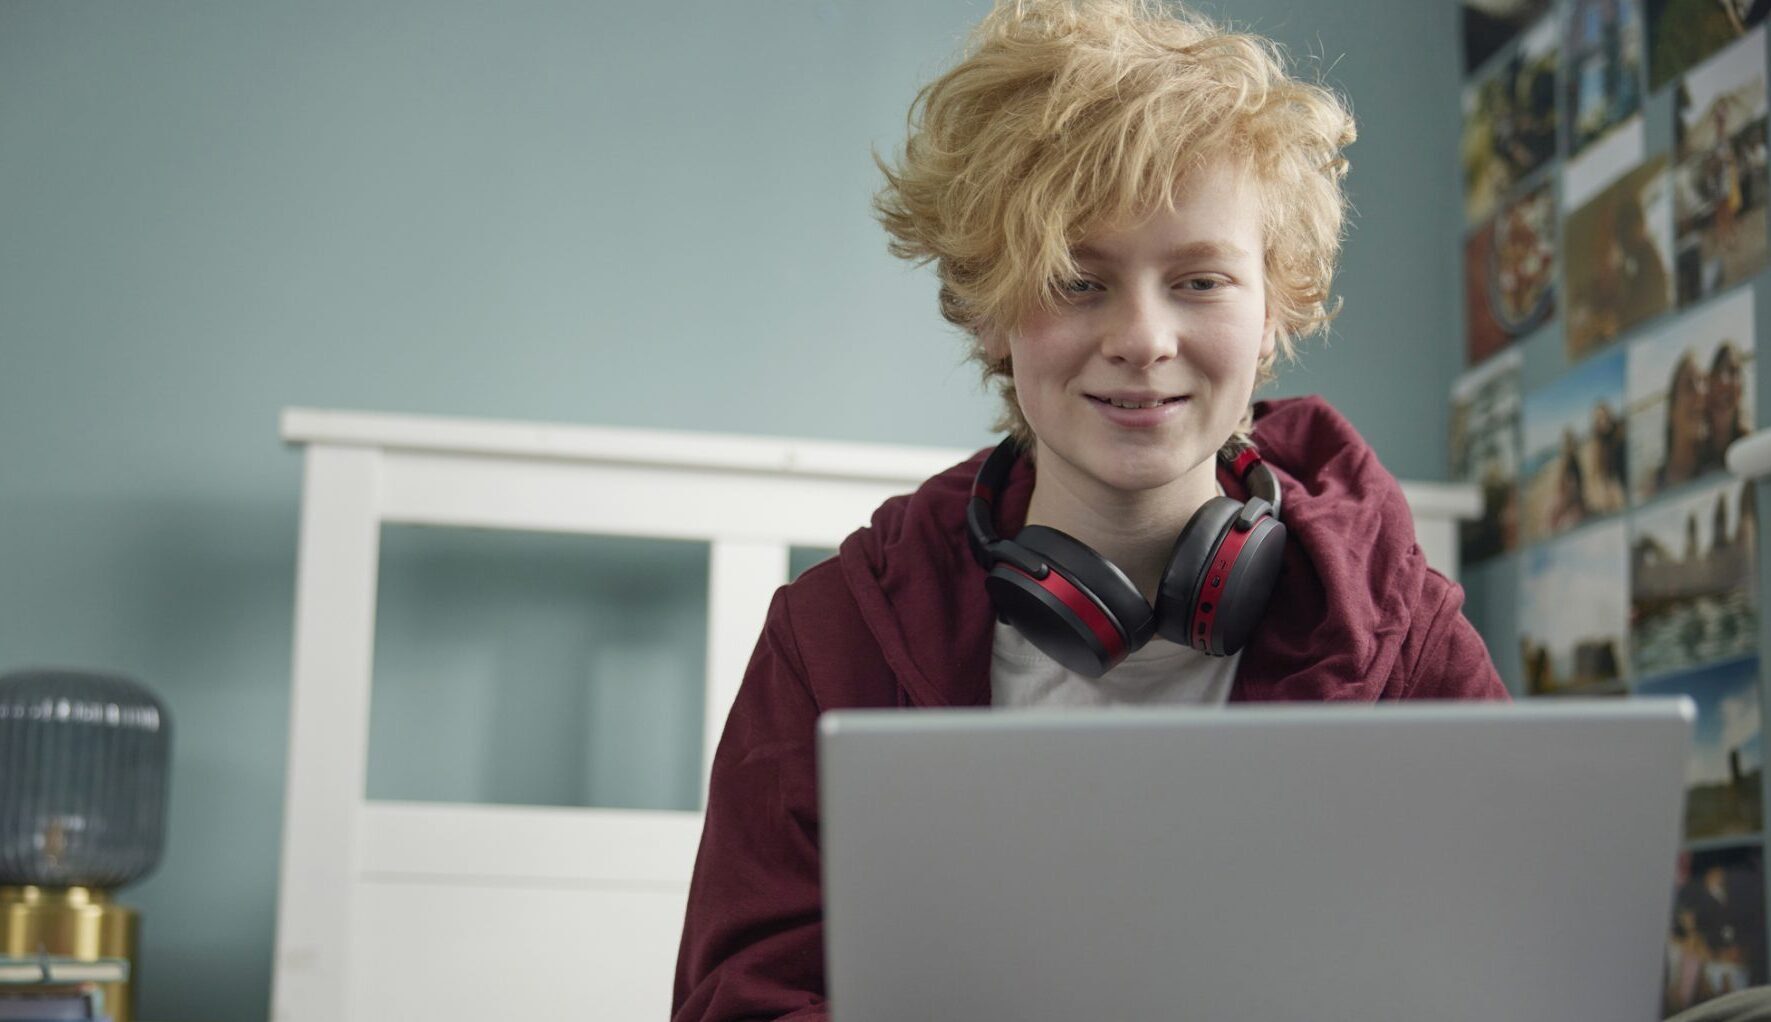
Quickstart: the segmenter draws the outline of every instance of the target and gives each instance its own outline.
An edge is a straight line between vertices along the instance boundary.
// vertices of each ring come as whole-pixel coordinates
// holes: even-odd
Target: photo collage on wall
[[[1727,447],[1758,427],[1754,285],[1768,269],[1767,14],[1771,0],[1464,0],[1463,185],[1466,370],[1452,387],[1450,450],[1453,477],[1479,487],[1482,513],[1460,530],[1461,560],[1472,567],[1508,555],[1518,564],[1517,637],[1487,639],[1519,642],[1521,677],[1506,679],[1518,694],[1537,697],[1685,696],[1699,711],[1686,784],[1685,840],[1671,894],[1661,1011],[1669,1015],[1738,988],[1767,983],[1764,774],[1756,485],[1726,472]]]
[[[1687,74],[1677,85],[1675,96],[1675,207],[1677,295],[1682,307],[1752,277],[1766,265],[1767,113],[1766,54],[1762,27]]]
[[[1470,564],[1517,548],[1518,500],[1521,454],[1520,380],[1523,354],[1516,348],[1503,353],[1461,378],[1453,395],[1451,434],[1451,470],[1454,478],[1475,483],[1480,487],[1483,511],[1478,519],[1460,523],[1460,559]]]

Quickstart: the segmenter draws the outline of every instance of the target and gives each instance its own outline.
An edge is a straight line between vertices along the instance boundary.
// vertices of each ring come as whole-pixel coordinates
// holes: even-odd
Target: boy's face
[[[1274,351],[1274,332],[1267,311],[1261,219],[1254,186],[1244,183],[1227,162],[1202,167],[1183,183],[1172,211],[1160,211],[1138,224],[1089,236],[1074,252],[1082,275],[1066,287],[1067,299],[1053,312],[1035,312],[1020,329],[987,342],[991,357],[1010,356],[1019,405],[1036,438],[1041,481],[1057,482],[1083,497],[1104,497],[1176,486],[1203,499],[1215,491],[1213,458],[1246,412],[1261,361]]]

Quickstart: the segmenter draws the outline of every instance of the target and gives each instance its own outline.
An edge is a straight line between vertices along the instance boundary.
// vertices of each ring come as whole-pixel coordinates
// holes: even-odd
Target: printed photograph
[[[1683,670],[1751,653],[1757,648],[1756,579],[1756,500],[1754,487],[1741,481],[1730,481],[1638,511],[1633,518],[1630,539],[1630,614],[1632,622],[1632,667],[1637,678]]]
[[[1617,338],[1623,332],[1670,309],[1672,301],[1672,215],[1667,156],[1660,155],[1620,178],[1567,217],[1563,255],[1566,293],[1566,342],[1569,361],[1578,361]]]
[[[1542,324],[1554,311],[1556,214],[1552,189],[1546,184],[1506,205],[1496,218],[1466,241],[1465,272],[1466,290],[1467,364],[1475,365]]]
[[[1634,503],[1641,504],[1660,492],[1724,469],[1727,447],[1754,429],[1756,400],[1753,292],[1746,288],[1682,317],[1628,346],[1629,468]]]
[[[1585,205],[1624,174],[1643,165],[1647,155],[1645,119],[1638,115],[1617,127],[1579,156],[1561,164],[1561,203],[1564,211],[1576,210]]]
[[[1766,41],[1762,27],[1689,72],[1680,82],[1674,94],[1676,167],[1674,173],[1676,270],[1678,301],[1683,306],[1750,277],[1766,265],[1767,127]]]
[[[1656,91],[1667,82],[1711,54],[1741,37],[1764,20],[1771,7],[1771,0],[1647,0],[1650,91]]]
[[[1568,531],[1593,519],[1621,512],[1628,504],[1627,418],[1625,414],[1626,370],[1624,352],[1618,349],[1575,368],[1545,388],[1524,395],[1523,403],[1522,527],[1525,542],[1537,542]]]
[[[1644,44],[1641,17],[1636,0],[1574,0],[1569,18],[1567,99],[1565,106],[1571,157],[1639,110],[1641,106]]]
[[[1701,841],[1759,833],[1763,826],[1762,776],[1763,758],[1758,657],[1747,657],[1637,685],[1636,691],[1643,696],[1689,696],[1698,712],[1688,768],[1684,824],[1686,841]]]
[[[1549,8],[1551,0],[1462,0],[1462,36],[1464,52],[1464,72],[1466,76],[1473,72],[1530,24],[1540,18]]]
[[[1522,352],[1515,348],[1462,375],[1453,387],[1451,419],[1451,465],[1454,480],[1477,484],[1482,496],[1482,517],[1460,523],[1460,560],[1469,565],[1516,548],[1518,525],[1518,486],[1521,445],[1521,382]]]
[[[1525,549],[1522,558],[1519,609],[1521,655],[1527,690],[1531,695],[1621,695],[1625,690],[1628,624],[1627,539],[1622,521],[1601,523],[1558,540]]]
[[[1766,982],[1765,959],[1766,941],[1764,880],[1762,850],[1754,844],[1735,847],[1681,852],[1674,884],[1673,914],[1667,943],[1663,1014],[1672,1015],[1722,995]]]
[[[1503,198],[1555,155],[1557,124],[1555,75],[1557,59],[1555,18],[1545,18],[1527,33],[1516,50],[1482,78],[1465,84],[1462,96],[1464,123],[1460,148],[1464,174],[1466,224],[1473,226],[1490,219]]]

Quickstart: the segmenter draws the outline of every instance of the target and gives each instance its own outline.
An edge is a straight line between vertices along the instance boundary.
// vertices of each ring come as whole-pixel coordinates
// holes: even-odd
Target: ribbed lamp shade
[[[157,865],[163,845],[171,721],[160,701],[143,686],[123,676],[72,670],[23,670],[0,675],[0,885],[117,888],[145,876]]]

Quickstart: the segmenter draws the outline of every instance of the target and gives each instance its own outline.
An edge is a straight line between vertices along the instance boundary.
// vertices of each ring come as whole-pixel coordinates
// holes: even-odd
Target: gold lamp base
[[[0,886],[0,954],[24,957],[45,953],[89,960],[108,957],[123,958],[131,963],[130,982],[98,984],[103,991],[106,1011],[114,1022],[131,1022],[134,1016],[133,987],[139,921],[136,911],[111,901],[107,893],[96,888],[76,887]]]

